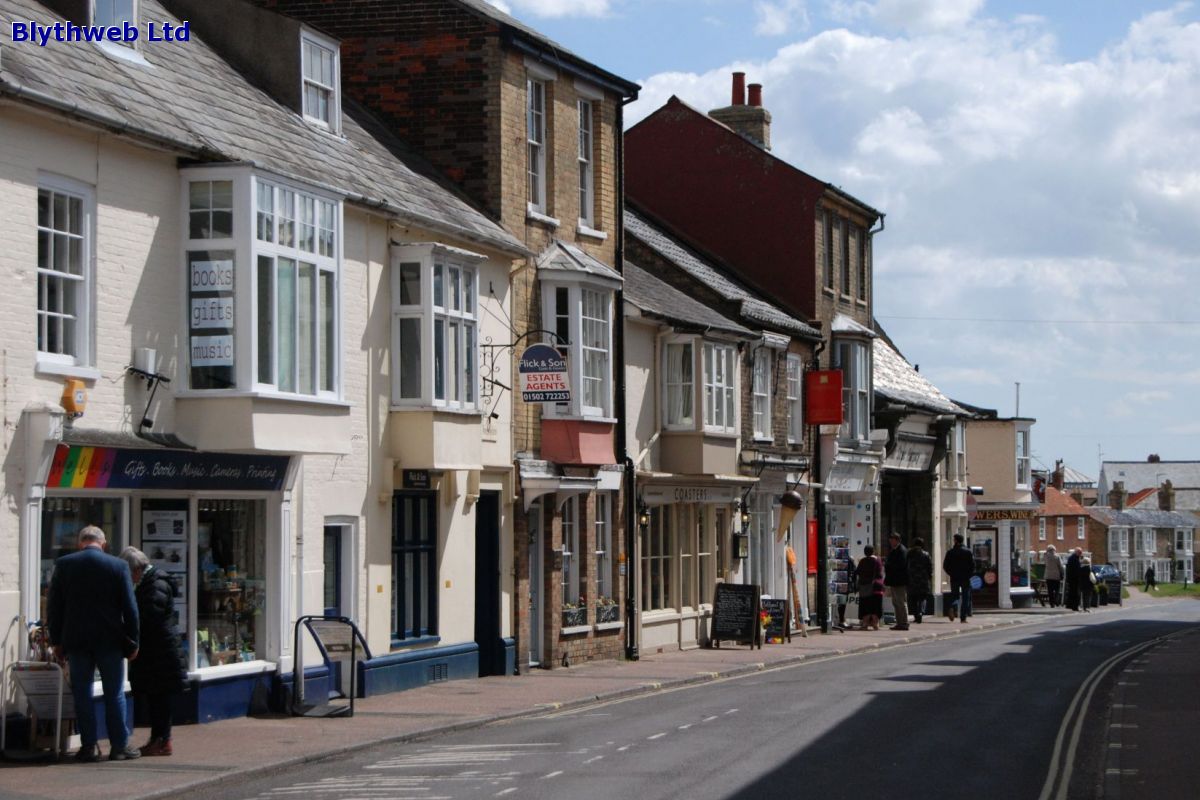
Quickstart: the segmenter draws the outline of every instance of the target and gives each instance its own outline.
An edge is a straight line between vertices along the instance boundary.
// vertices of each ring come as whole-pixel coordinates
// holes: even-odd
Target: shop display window
[[[55,560],[77,550],[79,530],[88,525],[95,525],[105,532],[108,543],[108,552],[115,555],[120,553],[128,541],[124,520],[123,500],[119,498],[73,497],[47,497],[42,504],[40,555],[40,600],[39,613],[42,620],[46,620],[46,601]]]
[[[266,529],[265,500],[201,499],[198,506],[197,529],[196,607],[197,668],[251,661],[262,658],[265,642],[266,570],[265,551]]]

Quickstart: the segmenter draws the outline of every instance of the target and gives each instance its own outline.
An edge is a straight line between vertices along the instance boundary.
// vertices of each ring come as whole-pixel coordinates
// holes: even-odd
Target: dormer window
[[[338,44],[332,40],[318,36],[309,30],[301,33],[302,67],[303,114],[306,119],[322,125],[334,132],[338,131],[340,102],[338,89],[339,81]]]
[[[127,25],[137,28],[138,24],[138,0],[93,0],[91,25],[101,28],[123,28]],[[127,50],[117,50],[114,54],[124,53],[136,49],[136,40],[128,40],[121,37],[112,39],[105,38],[101,43],[106,46],[111,45],[127,48]]]

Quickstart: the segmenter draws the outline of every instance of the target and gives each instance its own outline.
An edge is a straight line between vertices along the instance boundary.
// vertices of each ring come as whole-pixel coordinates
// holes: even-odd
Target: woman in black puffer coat
[[[126,547],[121,556],[131,568],[140,619],[140,649],[136,658],[129,663],[129,680],[134,694],[146,698],[151,725],[151,739],[141,750],[143,756],[168,756],[172,754],[171,733],[173,704],[186,685],[186,664],[183,653],[181,633],[174,621],[175,578],[152,565],[146,555],[136,548]]]

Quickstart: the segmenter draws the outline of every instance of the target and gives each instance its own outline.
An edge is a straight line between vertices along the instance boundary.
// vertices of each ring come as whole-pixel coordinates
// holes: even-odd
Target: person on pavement
[[[1048,599],[1051,607],[1057,607],[1060,602],[1060,593],[1063,575],[1063,565],[1053,545],[1048,545],[1045,554],[1044,578],[1046,582]]]
[[[1081,558],[1081,576],[1079,582],[1080,603],[1082,611],[1088,612],[1096,601],[1095,583],[1096,579],[1091,567],[1090,559],[1086,558]]]
[[[899,533],[893,532],[888,535],[889,550],[885,564],[885,584],[892,602],[895,615],[895,624],[890,628],[894,630],[908,630],[907,595],[908,578],[907,563],[907,548],[903,545]]]
[[[1066,593],[1065,606],[1075,611],[1080,610],[1081,580],[1084,576],[1082,570],[1082,548],[1076,547],[1068,558],[1065,569],[1066,585],[1065,595]]]
[[[943,561],[943,569],[950,578],[951,590],[951,602],[946,610],[947,618],[953,621],[957,607],[961,622],[965,623],[971,612],[971,592],[970,581],[974,573],[974,559],[972,553],[964,547],[964,536],[956,533],[953,537],[953,546],[945,555]]]
[[[874,547],[868,544],[864,549],[864,555],[855,569],[859,598],[859,615],[861,624],[864,630],[877,630],[882,612],[883,578],[883,564],[874,554]]]
[[[920,624],[930,595],[933,569],[931,557],[923,549],[924,542],[922,538],[918,537],[913,540],[912,545],[908,550],[907,560],[908,580],[908,594],[907,598],[915,623]]]
[[[1153,564],[1150,564],[1147,568],[1144,575],[1145,583],[1144,591],[1148,593],[1152,589],[1156,589],[1156,573]]]
[[[175,621],[174,604],[177,588],[175,577],[152,564],[143,551],[127,546],[120,554],[131,570],[140,620],[140,658],[130,663],[129,678],[134,694],[146,700],[151,729],[149,742],[140,749],[143,756],[172,756],[172,709],[177,695],[184,690],[186,682],[186,664],[181,643],[181,633]]]
[[[78,535],[78,550],[56,560],[49,590],[47,610],[51,642],[59,658],[67,660],[81,743],[76,761],[94,762],[100,759],[96,721],[92,697],[93,675],[99,669],[102,683],[111,761],[119,761],[138,758],[141,751],[129,746],[124,691],[124,659],[137,659],[139,643],[139,616],[134,596],[130,570],[124,561],[106,553],[106,536],[100,528],[88,525]]]

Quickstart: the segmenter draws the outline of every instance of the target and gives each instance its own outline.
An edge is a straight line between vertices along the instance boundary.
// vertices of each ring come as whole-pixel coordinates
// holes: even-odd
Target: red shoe
[[[172,743],[170,739],[162,740],[156,739],[152,739],[147,745],[140,749],[143,756],[169,756],[173,755]]]

